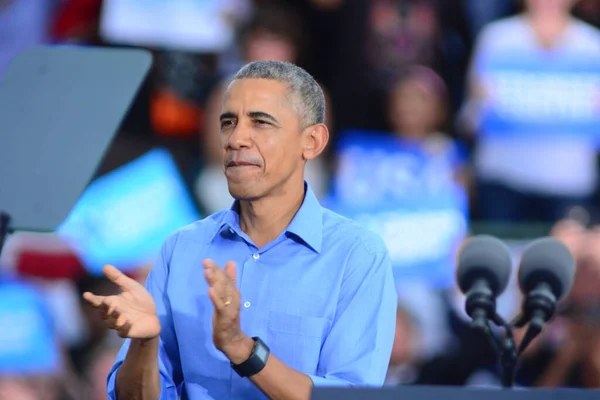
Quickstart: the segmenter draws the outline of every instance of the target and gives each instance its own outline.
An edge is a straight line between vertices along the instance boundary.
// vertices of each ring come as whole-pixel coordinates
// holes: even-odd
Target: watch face
[[[259,359],[264,361],[267,358],[268,354],[268,350],[262,345],[260,345],[256,347],[255,355],[259,358]]]

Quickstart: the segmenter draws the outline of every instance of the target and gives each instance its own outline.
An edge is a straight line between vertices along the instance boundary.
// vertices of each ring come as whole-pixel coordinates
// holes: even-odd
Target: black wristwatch
[[[269,347],[258,337],[253,337],[255,344],[252,353],[248,359],[240,364],[234,365],[236,364],[231,363],[232,368],[241,378],[249,377],[258,373],[265,367],[270,353]]]

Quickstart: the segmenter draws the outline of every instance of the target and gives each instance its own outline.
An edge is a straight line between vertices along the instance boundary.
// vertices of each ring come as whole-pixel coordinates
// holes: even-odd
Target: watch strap
[[[232,369],[241,377],[250,377],[260,372],[266,365],[270,352],[269,347],[258,337],[253,337],[254,342],[255,342],[252,353],[248,359],[240,364],[231,364]]]

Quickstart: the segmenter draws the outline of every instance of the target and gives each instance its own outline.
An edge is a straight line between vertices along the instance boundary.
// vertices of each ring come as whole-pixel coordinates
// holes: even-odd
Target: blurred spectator
[[[448,85],[450,111],[454,111],[462,99],[465,73],[472,41],[467,26],[464,8],[460,0],[377,0],[368,2],[366,27],[364,37],[365,45],[364,49],[357,47],[357,51],[365,58],[362,67],[367,69],[368,73],[366,77],[369,87],[369,98],[368,103],[375,106],[367,108],[374,113],[369,118],[375,118],[375,112],[379,103],[391,84],[396,81],[404,68],[409,65],[418,64],[432,68],[442,75]],[[382,130],[377,121],[372,120],[366,125],[355,124],[354,127],[363,126]],[[356,86],[359,75],[357,73],[351,85]],[[379,119],[386,117],[380,114]]]
[[[596,102],[600,85],[597,72],[600,67],[600,31],[570,16],[574,0],[526,0],[526,13],[493,23],[486,27],[479,38],[470,73],[470,98],[464,114],[472,125],[470,129],[479,135],[475,156],[475,166],[478,179],[477,202],[478,217],[490,221],[513,221],[536,220],[553,222],[566,216],[567,212],[574,206],[588,207],[597,183],[596,146],[600,129],[600,111]]]
[[[85,372],[85,380],[89,387],[89,394],[85,399],[94,400],[107,400],[106,387],[106,379],[116,359],[120,346],[116,346],[112,344],[106,344],[97,348],[91,352],[89,364]]]
[[[388,115],[393,131],[399,136],[413,141],[422,143],[425,148],[433,154],[441,154],[456,153],[459,159],[465,156],[455,142],[444,131],[448,117],[448,94],[445,83],[433,70],[422,66],[415,66],[403,69],[404,73],[391,89]],[[449,166],[446,170],[437,172],[452,174],[448,179],[454,179],[462,185],[468,187],[468,172],[464,157],[457,165]],[[438,180],[446,177],[437,176]]]
[[[566,244],[572,252],[576,260],[576,273],[573,287],[567,298],[559,308],[559,316],[553,320],[545,330],[530,346],[524,355],[517,377],[521,384],[542,387],[567,387],[600,388],[600,290],[600,253],[599,249],[600,235],[596,230],[586,231],[572,221],[565,220],[556,225],[553,235]]]
[[[463,155],[459,145],[444,134],[448,97],[445,83],[432,69],[421,66],[412,66],[403,69],[398,80],[389,88],[387,114],[393,132],[375,132],[355,129],[341,132],[336,154],[336,166],[326,206],[347,217],[353,219],[380,234],[388,247],[400,298],[420,328],[418,344],[414,356],[418,358],[428,358],[446,350],[449,339],[445,305],[440,292],[454,286],[455,250],[465,236],[467,205],[464,187],[466,180]]]
[[[98,318],[97,311],[93,309],[90,304],[83,299],[82,295],[86,292],[99,293],[103,296],[115,295],[119,293],[118,287],[110,281],[103,277],[87,276],[77,281],[77,291],[84,323],[84,336],[80,343],[69,350],[70,356],[75,370],[83,376],[95,360],[93,358],[96,354],[98,350],[103,348],[111,343],[121,343],[120,339],[114,335],[114,332],[107,330],[102,320]]]
[[[421,333],[416,320],[407,309],[400,305],[398,308],[396,318],[396,329],[394,342],[391,356],[390,363],[384,385],[389,386],[412,383],[416,378],[420,358],[418,349]]]
[[[303,49],[303,32],[302,25],[293,12],[282,6],[267,5],[258,9],[249,24],[242,32],[241,39],[243,63],[261,60],[276,60],[296,63]],[[194,190],[199,201],[206,213],[212,213],[231,206],[233,199],[229,193],[221,162],[221,149],[219,145],[219,139],[221,132],[219,117],[221,113],[222,100],[228,80],[224,79],[213,90],[208,99],[206,107],[205,122],[201,134],[201,148],[204,165],[201,170],[196,181]],[[306,165],[306,177],[317,197],[321,197],[325,191],[326,179],[322,160],[316,159]],[[329,113],[327,120],[329,126],[331,117]]]
[[[384,87],[396,79],[399,71],[408,64],[423,64],[431,67],[436,64],[439,48],[439,37],[440,29],[437,11],[437,2],[433,0],[373,0],[370,9],[370,28],[367,47],[369,64],[372,69],[371,76],[379,82]]]

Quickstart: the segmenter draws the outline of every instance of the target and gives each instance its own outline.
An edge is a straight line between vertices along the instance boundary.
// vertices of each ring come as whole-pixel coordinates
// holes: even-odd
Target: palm
[[[125,291],[115,298],[116,309],[120,312],[120,316],[127,321],[129,328],[126,333],[129,338],[147,338],[157,336],[160,330],[160,327],[156,313],[156,309],[154,301],[151,295],[140,285],[130,291]]]
[[[112,266],[108,266],[104,268],[105,276],[119,286],[122,290],[122,294],[111,296],[97,296],[90,293],[85,293],[84,298],[91,303],[94,307],[99,309],[109,328],[117,330],[120,336],[129,338],[142,339],[147,339],[155,337],[160,333],[160,323],[156,314],[156,307],[152,296],[146,291],[144,287],[134,280],[129,278]]]

